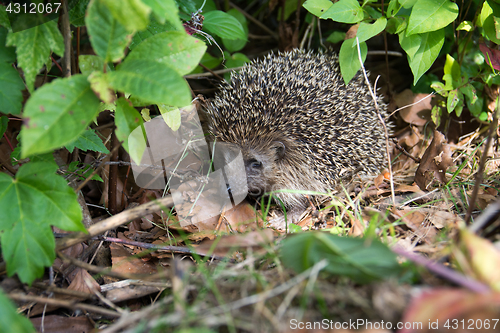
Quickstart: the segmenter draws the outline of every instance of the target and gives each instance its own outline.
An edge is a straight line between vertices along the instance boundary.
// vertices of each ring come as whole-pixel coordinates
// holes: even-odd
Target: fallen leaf
[[[431,289],[418,294],[418,296],[413,299],[403,315],[401,322],[414,324],[397,331],[400,333],[418,333],[453,332],[467,332],[471,322],[475,332],[492,332],[499,329],[492,329],[500,315],[500,293],[476,293],[461,289]],[[483,330],[487,321],[490,325],[490,329]]]
[[[434,137],[430,145],[426,150],[421,159],[421,161],[415,175],[415,182],[422,190],[426,190],[435,178],[441,183],[446,183],[446,178],[445,174],[447,169],[452,165],[451,152],[443,134],[437,131],[434,131]]]

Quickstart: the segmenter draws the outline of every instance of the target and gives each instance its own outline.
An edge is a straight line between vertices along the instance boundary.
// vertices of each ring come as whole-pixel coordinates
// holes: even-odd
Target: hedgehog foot
[[[286,230],[288,225],[299,222],[300,217],[304,211],[305,207],[294,207],[289,210],[287,210],[286,219],[285,221],[285,216],[283,212],[278,211],[276,215],[278,215],[276,217],[268,221],[269,225],[273,228],[277,229],[278,230]]]

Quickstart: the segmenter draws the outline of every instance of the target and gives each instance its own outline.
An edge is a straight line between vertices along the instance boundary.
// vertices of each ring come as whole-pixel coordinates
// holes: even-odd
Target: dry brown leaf
[[[274,232],[270,229],[265,229],[243,234],[231,235],[227,236],[223,236],[214,241],[208,240],[195,247],[195,251],[202,253],[207,253],[211,249],[214,242],[217,242],[214,254],[222,256],[225,256],[239,250],[246,250],[249,246],[256,249],[261,247],[265,244],[271,244],[274,239]]]
[[[84,316],[74,317],[63,316],[53,315],[48,315],[43,317],[35,318],[30,319],[37,332],[41,332],[42,322],[43,319],[43,325],[45,332],[56,333],[62,333],[75,332],[82,333],[93,332],[94,326],[88,318]]]
[[[401,322],[406,323],[422,323],[419,329],[404,328],[397,332],[404,333],[469,332],[468,325],[472,323],[473,330],[470,332],[493,332],[498,330],[498,324],[496,329],[492,329],[496,319],[500,318],[500,293],[475,293],[461,289],[432,289],[419,294],[419,296],[413,299],[402,318]],[[491,325],[489,330],[483,330],[487,319]],[[451,329],[456,322],[457,328]],[[476,328],[476,323],[483,325],[479,328],[479,324]],[[449,327],[444,327],[447,322]]]
[[[95,294],[95,291],[100,291],[100,286],[88,272],[88,271],[81,268],[77,268],[74,272],[75,273],[71,283],[68,287],[68,289],[73,290],[79,291],[91,294]],[[86,281],[87,281],[91,284],[90,288]]]
[[[150,262],[141,260],[132,256],[121,244],[112,243],[110,246],[112,261],[112,271],[119,273],[128,274],[152,274],[157,272],[155,265]]]
[[[446,178],[445,174],[447,169],[452,165],[451,151],[443,134],[437,131],[434,131],[434,137],[430,145],[425,151],[415,175],[415,182],[422,190],[426,190],[435,178],[441,183],[446,183]]]
[[[426,223],[427,219],[427,214],[422,212],[420,209],[418,210],[406,208],[400,209],[393,208],[392,213],[397,216],[400,217],[407,227],[411,229],[417,236],[428,243],[433,243],[436,237],[437,233],[434,227],[431,223]]]
[[[430,115],[430,111],[432,108],[431,101],[431,97],[427,97],[429,94],[414,94],[409,88],[394,96],[396,104],[399,108],[406,107],[399,112],[401,116],[404,121],[410,124],[418,126],[423,126],[431,119]],[[404,106],[409,105],[415,103],[417,103],[407,107]]]
[[[467,229],[464,228],[460,230],[461,249],[467,259],[467,264],[460,260],[459,265],[468,272],[472,271],[477,279],[487,284],[496,291],[500,291],[500,251],[489,241],[474,234]],[[465,263],[469,267],[463,267]]]

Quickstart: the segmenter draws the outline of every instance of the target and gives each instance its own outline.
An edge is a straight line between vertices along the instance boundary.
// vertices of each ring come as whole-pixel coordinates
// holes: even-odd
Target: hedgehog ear
[[[284,157],[285,153],[286,147],[284,143],[280,141],[277,141],[273,142],[274,149],[276,149],[276,155],[278,159],[282,159]]]

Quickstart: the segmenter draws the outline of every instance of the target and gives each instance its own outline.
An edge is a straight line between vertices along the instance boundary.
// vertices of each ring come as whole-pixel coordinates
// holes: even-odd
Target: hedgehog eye
[[[255,160],[257,159],[253,159],[249,161],[249,164],[252,169],[260,169],[262,166],[262,162]]]

